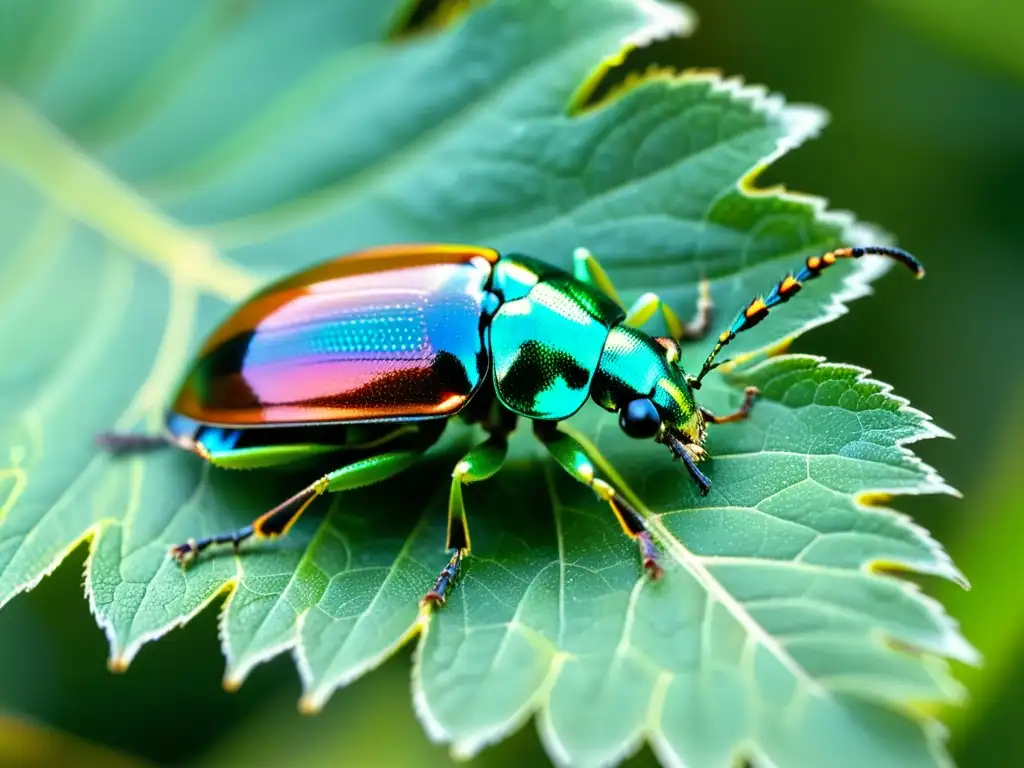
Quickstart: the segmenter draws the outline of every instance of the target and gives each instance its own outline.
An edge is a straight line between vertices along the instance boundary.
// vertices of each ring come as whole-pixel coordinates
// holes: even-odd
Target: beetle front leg
[[[682,322],[675,312],[655,293],[646,293],[637,298],[627,309],[622,301],[610,278],[588,249],[578,248],[574,253],[574,278],[598,288],[626,310],[624,325],[636,328],[642,327],[656,312],[660,311],[665,321],[671,337],[676,341],[689,340],[698,340],[706,335],[711,326],[713,307],[709,281],[703,278],[699,284],[696,316],[689,322]]]
[[[688,340],[698,340],[706,335],[710,328],[714,304],[710,292],[710,282],[703,278],[699,284],[696,316],[689,322],[682,322],[674,311],[655,293],[646,293],[640,296],[629,308],[623,323],[629,327],[641,328],[659,309],[664,318],[671,338],[677,341]]]
[[[199,539],[192,539],[171,549],[171,554],[181,565],[187,565],[196,559],[201,552],[213,545],[232,544],[236,552],[242,542],[250,538],[269,539],[285,535],[315,499],[326,493],[333,493],[371,485],[389,478],[409,468],[421,460],[423,453],[419,451],[399,451],[384,454],[359,461],[341,468],[322,477],[258,518],[249,525],[233,531]]]
[[[608,503],[625,533],[637,543],[644,568],[653,580],[659,579],[664,573],[659,561],[659,552],[648,531],[642,516],[612,485],[596,476],[595,469],[584,446],[574,437],[558,428],[555,422],[539,422],[535,423],[535,433],[559,465],[570,475],[593,490],[600,499]]]
[[[755,387],[749,386],[744,389],[744,400],[737,410],[729,414],[722,416],[717,416],[704,407],[700,407],[700,411],[706,423],[713,424],[724,424],[744,420],[748,417],[754,402],[761,392]]]
[[[573,276],[579,281],[592,286],[603,292],[607,296],[624,309],[625,305],[619,296],[611,279],[588,249],[580,247],[573,252]]]
[[[488,479],[499,471],[507,454],[507,436],[503,433],[494,433],[484,442],[472,449],[456,466],[453,472],[449,502],[446,544],[448,550],[455,550],[450,560],[421,602],[425,605],[443,605],[449,591],[458,575],[463,558],[471,551],[470,538],[463,497],[463,485]]]

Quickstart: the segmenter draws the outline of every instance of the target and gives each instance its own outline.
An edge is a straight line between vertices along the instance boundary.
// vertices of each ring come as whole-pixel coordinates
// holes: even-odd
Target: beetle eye
[[[631,401],[620,410],[620,428],[629,436],[635,438],[653,438],[657,434],[661,424],[661,417],[652,401],[645,398]]]

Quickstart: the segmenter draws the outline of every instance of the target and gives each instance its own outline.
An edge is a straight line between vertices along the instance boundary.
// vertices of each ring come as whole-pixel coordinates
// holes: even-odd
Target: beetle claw
[[[171,556],[185,569],[196,559],[199,550],[197,543],[194,539],[190,539],[183,544],[172,547],[170,551]]]
[[[661,566],[658,559],[659,554],[658,549],[651,538],[650,534],[646,530],[637,534],[636,539],[641,552],[643,568],[652,581],[658,581],[664,574],[664,570]]]
[[[430,606],[443,607],[446,603],[446,595],[451,588],[458,575],[465,550],[460,548],[455,551],[449,562],[441,572],[430,591],[422,598],[421,605],[425,607]]]
[[[447,601],[444,595],[435,590],[431,590],[421,599],[421,605],[426,606],[432,606],[443,607]]]
[[[651,581],[659,581],[664,575],[664,570],[655,557],[648,557],[643,559],[643,566]]]

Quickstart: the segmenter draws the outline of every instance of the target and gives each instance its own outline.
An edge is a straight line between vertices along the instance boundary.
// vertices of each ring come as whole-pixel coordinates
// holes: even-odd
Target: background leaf
[[[961,0],[941,0],[937,2],[924,2],[920,0],[888,0],[884,2],[873,1],[879,9],[898,17],[905,23],[918,27],[929,37],[961,54],[1017,77],[1024,77],[1024,57],[1019,44],[1019,31],[1024,23],[1024,10],[1014,3],[1006,4],[994,1],[980,3]]]
[[[1022,580],[1015,562],[1019,545],[1019,511],[1024,503],[1024,483],[1014,451],[1024,422],[1024,410],[1019,401],[1013,410],[1002,414],[1004,421],[1003,434],[995,441],[991,466],[979,482],[978,514],[972,523],[962,557],[972,576],[975,591],[984,590],[993,594],[1018,591]],[[970,690],[971,708],[950,708],[943,719],[961,744],[978,735],[984,737],[986,729],[998,724],[1003,718],[1012,721],[1015,715],[1012,709],[1000,708],[997,699],[999,682],[1013,679],[1016,649],[1024,635],[1024,609],[1013,603],[1000,611],[980,611],[961,590],[943,588],[939,593],[946,603],[956,609],[956,615],[985,658],[984,667],[959,669],[962,681]]]
[[[294,477],[238,478],[172,454],[116,462],[95,452],[90,435],[108,427],[152,429],[190,351],[226,308],[273,274],[371,243],[429,239],[479,241],[565,263],[574,246],[589,245],[629,294],[657,286],[683,315],[692,312],[697,279],[711,277],[716,303],[730,312],[808,256],[840,242],[878,238],[811,199],[749,190],[756,171],[818,130],[823,115],[711,75],[653,76],[591,104],[602,74],[620,61],[621,46],[688,29],[688,16],[671,6],[613,0],[563,6],[510,0],[488,4],[436,34],[389,39],[404,16],[399,4],[148,4],[137,14],[118,14],[106,3],[13,5],[0,57],[0,180],[4,299],[0,307],[0,343],[20,353],[3,374],[0,437],[9,460],[0,528],[0,602],[35,583],[83,539],[91,538],[86,590],[119,669],[142,647],[228,591],[221,629],[230,686],[275,653],[294,651],[312,708],[423,630],[413,693],[430,733],[471,754],[536,713],[551,756],[568,763],[616,760],[648,738],[665,761],[712,765],[739,753],[793,766],[900,755],[902,765],[941,761],[929,721],[908,716],[907,704],[958,697],[937,656],[973,657],[941,610],[902,582],[865,571],[876,562],[959,578],[936,544],[903,518],[859,506],[858,494],[949,490],[899,445],[937,432],[927,420],[851,370],[807,358],[781,358],[744,373],[767,393],[753,420],[712,437],[714,494],[703,501],[662,455],[655,462],[591,410],[577,419],[651,511],[674,567],[661,585],[638,581],[635,554],[605,510],[538,459],[526,435],[502,477],[469,491],[477,555],[449,606],[428,625],[417,620],[416,601],[441,565],[447,472],[463,438],[454,433],[435,463],[405,481],[335,499],[326,518],[309,518],[287,542],[234,557],[210,558],[184,573],[166,558],[167,547],[191,535],[238,526],[302,481]],[[881,265],[842,265],[735,347],[749,353],[838,314]],[[736,400],[734,389],[708,385],[705,403],[722,410]],[[40,29],[65,40],[57,56],[30,47]],[[690,365],[707,350],[694,344]]]
[[[6,716],[0,716],[0,758],[5,764],[31,767],[58,764],[93,765],[111,766],[111,768],[130,768],[143,764],[135,760],[27,721],[22,721]]]

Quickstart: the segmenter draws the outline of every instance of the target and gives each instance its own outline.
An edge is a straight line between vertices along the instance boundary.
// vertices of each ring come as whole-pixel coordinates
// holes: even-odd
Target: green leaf
[[[447,607],[431,617],[416,606],[442,564],[448,476],[470,437],[453,429],[431,463],[399,480],[325,501],[284,541],[202,561],[184,572],[166,556],[174,542],[242,525],[306,482],[302,476],[213,471],[176,452],[115,461],[92,446],[98,430],[154,430],[189,354],[227,309],[271,276],[368,244],[422,240],[481,242],[566,263],[575,246],[591,247],[627,296],[657,288],[683,317],[693,312],[699,278],[708,277],[716,304],[729,314],[809,256],[839,244],[880,238],[812,198],[750,188],[758,170],[820,129],[824,115],[711,74],[650,74],[592,103],[601,80],[631,45],[690,29],[685,11],[653,0],[591,0],[585,3],[494,0],[434,31],[397,35],[410,3],[133,3],[130,12],[100,0],[73,4],[4,2],[0,7],[0,345],[6,352],[0,387],[0,604],[31,587],[87,539],[86,593],[111,646],[110,666],[122,670],[142,647],[224,595],[222,638],[230,687],[275,654],[294,653],[311,709],[420,634],[412,693],[428,732],[470,755],[536,716],[548,750],[559,763],[614,762],[648,741],[667,764],[717,765],[741,755],[785,766],[943,763],[936,726],[917,705],[959,698],[941,657],[973,660],[974,653],[939,606],[877,565],[962,579],[936,543],[904,517],[863,503],[884,495],[951,490],[902,446],[941,431],[855,368],[784,356],[706,383],[701,402],[723,412],[738,401],[737,385],[754,383],[765,393],[749,422],[717,428],[710,440],[713,493],[704,499],[661,451],[625,439],[607,415],[589,408],[573,421],[647,509],[670,568],[656,585],[641,578],[635,550],[604,506],[545,461],[523,428],[505,472],[466,491],[475,551]],[[884,262],[842,263],[734,345],[737,359],[837,316],[885,267]],[[685,352],[691,370],[708,349],[704,341]]]

